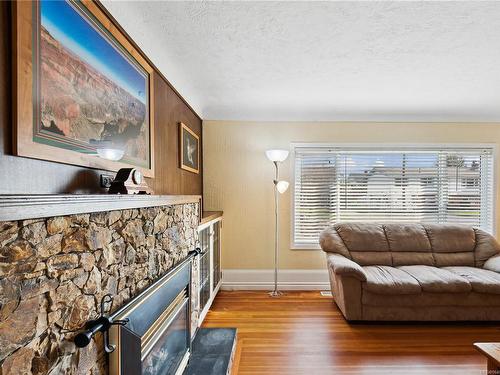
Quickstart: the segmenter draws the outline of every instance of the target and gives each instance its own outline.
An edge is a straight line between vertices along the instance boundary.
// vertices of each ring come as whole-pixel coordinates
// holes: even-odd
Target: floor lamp
[[[285,150],[279,150],[275,149],[266,151],[267,158],[275,164],[275,179],[273,180],[274,188],[275,212],[275,237],[274,260],[275,269],[274,272],[274,290],[268,293],[272,297],[278,297],[283,294],[278,289],[278,265],[279,243],[279,214],[278,205],[279,198],[278,193],[283,194],[288,189],[289,183],[286,181],[279,179],[279,163],[283,162],[288,157],[289,151]]]

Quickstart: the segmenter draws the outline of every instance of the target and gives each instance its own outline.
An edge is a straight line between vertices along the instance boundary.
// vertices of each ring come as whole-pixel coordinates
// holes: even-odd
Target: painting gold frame
[[[13,115],[13,150],[15,155],[93,168],[113,171],[132,166],[139,169],[147,177],[154,177],[154,69],[127,37],[120,30],[94,0],[80,0],[79,2],[123,48],[149,75],[148,80],[149,97],[147,111],[149,118],[149,168],[132,165],[124,162],[107,160],[92,154],[88,154],[57,147],[53,147],[34,141],[34,125],[35,105],[39,100],[38,92],[34,89],[33,80],[37,78],[37,74],[34,56],[37,47],[33,37],[39,22],[33,10],[37,3],[30,1],[17,1],[12,3],[13,13],[13,102],[14,106]]]
[[[192,130],[188,126],[181,122],[179,125],[179,150],[180,158],[179,156],[180,164],[180,168],[184,170],[199,174],[200,162],[200,153],[199,136]],[[185,164],[184,157],[183,147],[184,143],[184,135],[183,130],[185,130],[189,133],[196,139],[197,143],[197,169],[191,167]]]

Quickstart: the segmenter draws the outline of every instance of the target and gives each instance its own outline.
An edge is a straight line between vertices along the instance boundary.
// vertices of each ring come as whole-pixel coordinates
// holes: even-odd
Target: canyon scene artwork
[[[85,10],[81,4],[70,1],[51,1],[41,0],[40,6],[39,73],[39,91],[40,99],[39,118],[35,123],[33,141],[51,146],[84,153],[94,153],[95,149],[90,144],[91,140],[111,140],[116,147],[125,149],[125,155],[122,161],[135,166],[146,168],[151,168],[150,151],[150,130],[148,106],[149,77],[147,72],[113,40]]]

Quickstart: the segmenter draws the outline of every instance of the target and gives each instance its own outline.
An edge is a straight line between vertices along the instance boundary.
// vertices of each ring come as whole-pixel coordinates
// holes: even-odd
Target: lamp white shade
[[[271,161],[276,162],[283,162],[288,157],[289,151],[287,150],[274,149],[270,150],[267,150],[266,153],[267,158]]]
[[[287,190],[289,186],[289,182],[281,180],[276,183],[276,188],[280,194],[282,194]]]

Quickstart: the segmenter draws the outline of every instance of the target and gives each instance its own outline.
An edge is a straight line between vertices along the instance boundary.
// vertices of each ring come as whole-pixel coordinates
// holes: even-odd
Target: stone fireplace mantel
[[[62,195],[0,195],[0,221],[22,220],[40,218],[78,214],[138,208],[154,207],[168,205],[173,205],[191,203],[199,203],[202,197],[198,195],[85,195],[77,195],[66,194]]]

